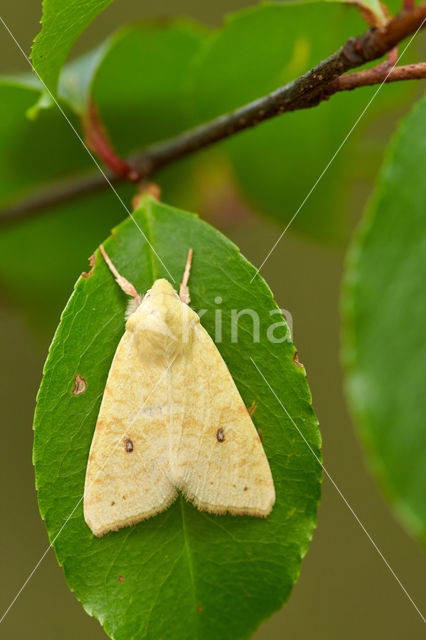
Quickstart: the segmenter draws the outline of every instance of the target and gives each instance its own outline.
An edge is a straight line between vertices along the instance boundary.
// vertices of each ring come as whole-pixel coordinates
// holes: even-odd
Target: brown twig
[[[370,29],[361,36],[351,38],[337,51],[305,74],[268,95],[175,137],[147,148],[129,158],[125,163],[136,171],[140,179],[146,179],[160,169],[186,156],[266,120],[283,113],[315,106],[335,93],[382,82],[391,82],[425,77],[424,63],[391,69],[390,60],[376,67],[347,75],[343,74],[372,60],[379,59],[390,52],[403,40],[424,26],[426,19],[426,4],[424,3],[409,11],[404,10],[383,27]],[[103,175],[93,174],[40,191],[27,200],[16,203],[4,209],[0,218],[0,224],[22,219],[33,213],[97,190],[108,187]],[[119,177],[107,174],[113,183],[119,182]]]
[[[399,57],[398,48],[398,46],[396,46],[388,52],[385,62],[381,63],[389,68],[397,65]]]
[[[331,95],[336,92],[352,90],[361,87],[379,84],[382,82],[390,83],[400,81],[426,78],[426,62],[412,64],[393,68],[386,64],[379,65],[370,69],[366,69],[359,72],[354,72],[342,76],[338,78],[329,85],[331,91]]]

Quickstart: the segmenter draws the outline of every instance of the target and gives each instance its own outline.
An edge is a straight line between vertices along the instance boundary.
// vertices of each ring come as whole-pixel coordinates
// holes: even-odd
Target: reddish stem
[[[372,68],[363,70],[359,72],[354,72],[341,76],[328,85],[328,90],[330,95],[337,92],[352,90],[364,86],[375,85],[384,81],[387,83],[406,80],[426,78],[426,63],[424,62],[407,65],[393,68],[393,70],[387,62]]]
[[[120,178],[129,180],[135,183],[139,178],[139,174],[129,163],[118,156],[115,151],[109,139],[104,126],[100,119],[97,107],[94,102],[90,102],[85,118],[83,118],[83,126],[87,144],[90,148],[111,171]]]

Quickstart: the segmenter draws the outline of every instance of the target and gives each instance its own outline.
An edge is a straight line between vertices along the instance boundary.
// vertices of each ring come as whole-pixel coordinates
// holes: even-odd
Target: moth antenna
[[[193,254],[193,248],[189,249],[186,263],[182,281],[179,291],[179,296],[181,301],[189,305],[190,300],[190,296],[188,284],[189,277]]]
[[[114,276],[118,284],[125,294],[133,297],[138,304],[142,301],[140,296],[137,292],[135,288],[127,279],[120,275],[118,271],[112,262],[105,250],[102,243],[99,247],[103,257],[108,267]]]

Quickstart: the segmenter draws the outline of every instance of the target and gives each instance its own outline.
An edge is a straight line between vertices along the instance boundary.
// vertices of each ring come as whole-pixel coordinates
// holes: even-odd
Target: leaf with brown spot
[[[155,517],[96,539],[85,524],[81,502],[89,450],[111,361],[125,326],[126,296],[121,292],[103,260],[98,259],[91,277],[78,279],[51,347],[38,397],[35,421],[34,459],[40,510],[70,587],[91,615],[101,619],[107,633],[120,640],[130,637],[152,639],[168,637],[172,628],[174,640],[193,638],[239,640],[252,634],[261,621],[280,608],[289,596],[315,528],[322,469],[251,362],[252,357],[316,453],[320,456],[320,436],[304,371],[293,365],[294,347],[291,342],[272,344],[265,338],[271,319],[270,312],[279,309],[261,276],[251,280],[256,270],[227,238],[192,215],[167,206],[146,195],[134,216],[172,276],[168,275],[130,218],[117,227],[104,246],[117,268],[143,294],[158,277],[174,278],[178,288],[189,247],[194,248],[194,261],[190,281],[192,309],[207,309],[200,322],[214,336],[215,297],[222,297],[223,340],[217,345],[246,405],[256,398],[258,406],[252,420],[263,433],[263,447],[270,463],[276,491],[276,504],[267,519],[246,516],[214,515],[199,511],[182,498]],[[251,341],[251,318],[241,316],[238,344],[231,341],[231,310],[253,308],[260,318],[260,343]],[[90,371],[90,384],[77,402],[70,392],[75,371]],[[211,435],[215,450],[226,445],[226,423],[223,425],[225,443],[217,443],[215,430]],[[57,538],[58,533],[74,507],[74,513]],[[136,450],[128,455],[144,455]],[[203,613],[196,609],[202,601]],[[123,487],[122,501],[128,495]],[[123,438],[128,437],[123,424]],[[114,508],[120,509],[121,499]]]
[[[89,262],[90,268],[89,272],[82,272],[82,277],[87,278],[89,278],[93,273],[94,268],[96,263],[96,254],[92,254],[89,259]]]
[[[81,377],[78,373],[74,379],[74,385],[72,393],[75,396],[80,395],[85,392],[87,386],[85,378]]]

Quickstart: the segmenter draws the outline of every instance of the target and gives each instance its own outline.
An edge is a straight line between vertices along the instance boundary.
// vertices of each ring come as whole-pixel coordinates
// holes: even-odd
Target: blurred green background
[[[339,356],[339,297],[345,247],[327,247],[288,233],[263,268],[263,274],[273,291],[279,305],[291,311],[294,323],[294,337],[301,361],[305,364],[324,440],[324,464],[415,601],[421,604],[425,594],[425,560],[419,545],[409,537],[394,519],[378,487],[368,472],[345,405]],[[383,638],[394,639],[423,637],[424,629],[421,619],[332,485],[325,478],[316,534],[302,566],[302,572],[289,603],[259,628],[256,638],[327,639]],[[2,376],[1,395],[3,444],[0,455],[0,464],[3,489],[1,493],[2,525],[0,536],[2,572],[0,607],[4,611],[46,549],[48,542],[44,527],[38,513],[31,457],[34,402],[50,340],[31,327],[31,320],[17,310],[7,295],[0,290],[0,316]],[[98,623],[87,616],[68,588],[51,549],[0,626],[0,638],[99,639],[106,637]],[[120,0],[105,11],[79,40],[75,52],[82,52],[100,41],[119,25],[136,18],[167,16],[189,16],[217,26],[225,13],[255,3],[242,0],[218,0],[202,3],[188,0],[175,2]],[[248,215],[245,225],[227,227],[225,231],[254,265],[260,264],[282,229],[279,225]],[[15,2],[3,0],[1,14],[27,53],[33,37],[38,31],[41,8],[38,0]],[[26,70],[25,60],[5,30],[0,27],[0,73]],[[353,184],[352,226],[361,213],[371,186],[365,180]],[[383,123],[385,137],[393,130],[396,114]]]

